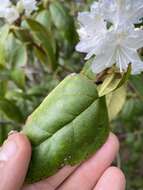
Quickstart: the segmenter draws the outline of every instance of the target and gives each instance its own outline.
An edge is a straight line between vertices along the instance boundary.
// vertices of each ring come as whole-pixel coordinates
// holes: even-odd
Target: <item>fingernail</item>
[[[15,141],[13,140],[7,140],[3,145],[0,151],[0,162],[3,161],[7,161],[11,159],[11,157],[12,157],[16,154],[17,150],[17,146]]]

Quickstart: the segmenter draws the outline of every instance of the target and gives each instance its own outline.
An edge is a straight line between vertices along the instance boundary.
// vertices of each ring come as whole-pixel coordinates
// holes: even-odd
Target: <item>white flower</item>
[[[6,19],[6,21],[10,23],[11,24],[16,21],[19,17],[19,14],[16,8],[12,4],[9,0],[5,0],[1,2],[0,7],[0,17]]]
[[[0,18],[2,18],[7,19],[5,20],[11,24],[17,20],[19,18],[20,14],[24,12],[25,10],[25,15],[29,16],[33,11],[37,9],[36,4],[37,3],[36,0],[17,0],[17,2],[16,6],[13,5],[10,0],[3,0],[0,5]]]
[[[103,15],[106,20],[109,21],[114,24],[116,28],[121,26],[124,25],[130,25],[141,22],[140,21],[141,17],[143,17],[143,0],[99,0],[100,11],[103,12]]]
[[[128,31],[123,31],[122,34],[119,30],[119,34],[117,31],[113,31],[108,33],[105,39],[103,39],[103,42],[100,48],[102,50],[98,55],[95,51],[96,57],[93,62],[92,67],[92,68],[95,73],[99,73],[107,68],[113,67],[111,66],[115,64],[120,70],[120,72],[127,71],[128,66],[131,62],[132,72],[132,74],[139,74],[142,70],[143,72],[143,63],[140,58],[138,54],[137,49],[143,47],[143,31],[141,30],[130,30]]]
[[[11,4],[10,0],[4,0],[0,2],[0,9],[3,9],[9,7]]]
[[[36,0],[22,0],[23,7],[25,11],[25,13],[28,17],[34,10],[38,10],[37,9],[36,3],[37,4]]]
[[[9,7],[11,4],[12,3],[8,0],[4,0],[6,1],[2,1],[0,5],[0,17],[3,18],[4,17],[5,9]]]
[[[6,8],[4,14],[4,18],[11,24],[16,21],[19,17],[19,14],[16,8],[13,6],[14,7]]]
[[[140,73],[143,69],[143,63],[140,58],[137,51],[139,48],[143,47],[143,30],[139,29],[135,29],[134,23],[138,23],[140,18],[143,17],[143,6],[141,3],[142,0],[137,0],[135,5],[135,0],[99,0],[99,2],[95,2],[91,7],[90,12],[84,12],[79,14],[78,19],[81,25],[81,27],[78,31],[80,37],[80,41],[76,47],[76,51],[87,53],[87,55],[85,59],[89,59],[91,56],[96,55],[93,61],[92,68],[95,73],[99,73],[107,68],[111,68],[115,63],[121,72],[127,71],[128,65],[131,64],[132,68],[132,74]],[[112,26],[108,28],[107,27],[108,22],[112,22]]]
[[[90,58],[94,53],[94,52],[98,50],[98,45],[99,47],[101,42],[102,44],[102,38],[104,38],[106,34],[107,30],[106,28],[106,24],[104,20],[101,16],[101,15],[96,14],[92,9],[91,12],[89,12],[79,13],[78,18],[79,23],[80,21],[81,27],[78,31],[81,40],[80,43],[76,46],[76,50],[80,52],[88,53],[86,57],[86,59]]]

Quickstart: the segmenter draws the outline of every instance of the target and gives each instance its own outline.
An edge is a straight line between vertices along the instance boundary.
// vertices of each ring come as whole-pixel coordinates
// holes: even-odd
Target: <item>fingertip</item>
[[[119,168],[115,167],[109,167],[103,174],[102,176],[95,187],[94,190],[104,189],[117,190],[125,190],[126,182],[126,181],[125,177],[123,173]]]
[[[19,190],[22,185],[24,181],[28,168],[31,156],[31,146],[29,141],[25,135],[17,132],[14,132],[9,135],[7,140],[4,143],[0,152],[0,160],[1,166],[0,181],[1,179],[0,188],[2,190],[9,190],[7,189],[15,190]]]
[[[125,188],[126,183],[126,179],[124,174],[122,170],[116,167],[112,166],[113,167],[108,168],[106,172],[104,173],[108,172],[106,173],[110,173],[111,176],[114,176],[114,178],[118,178],[118,182],[119,180],[123,187],[124,186]]]
[[[22,133],[21,133],[16,132],[12,134],[8,137],[7,141],[11,140],[16,142],[17,146],[18,146],[18,150],[21,155],[28,155],[26,156],[31,157],[31,146],[30,142],[26,136]]]

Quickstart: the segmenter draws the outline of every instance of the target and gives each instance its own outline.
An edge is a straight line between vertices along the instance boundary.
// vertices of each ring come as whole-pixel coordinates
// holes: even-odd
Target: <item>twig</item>
[[[120,153],[118,153],[116,159],[118,168],[121,168],[121,160]]]

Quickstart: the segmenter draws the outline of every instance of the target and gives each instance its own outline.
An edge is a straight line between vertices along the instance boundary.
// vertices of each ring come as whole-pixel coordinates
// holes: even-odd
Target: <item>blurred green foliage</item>
[[[50,0],[52,1],[44,0],[42,4],[39,0],[39,9],[29,20],[23,17],[14,25],[10,26],[6,24],[4,25],[2,19],[0,22],[0,99],[0,144],[3,142],[10,130],[15,129],[20,130],[23,126],[27,117],[41,102],[46,95],[67,75],[71,73],[80,71],[84,62],[83,56],[75,51],[75,46],[78,41],[78,36],[76,30],[78,26],[75,19],[79,11],[87,10],[90,4],[94,0],[82,0],[72,1],[68,0],[62,1]],[[121,142],[121,150],[116,163],[122,168],[126,175],[127,179],[127,190],[143,190],[143,147],[142,149],[143,141],[143,75],[139,75],[137,76],[131,76],[128,83],[127,88],[126,101],[121,103],[124,104],[122,111],[111,123],[113,131],[118,135]],[[143,50],[140,50],[141,56],[143,56]],[[110,102],[114,101],[111,96]],[[114,110],[114,105],[112,109]]]

